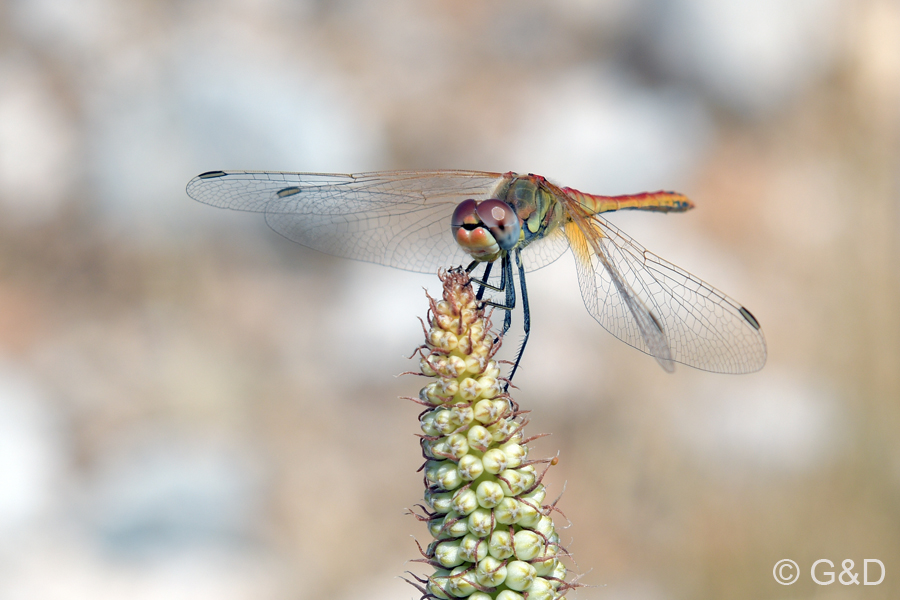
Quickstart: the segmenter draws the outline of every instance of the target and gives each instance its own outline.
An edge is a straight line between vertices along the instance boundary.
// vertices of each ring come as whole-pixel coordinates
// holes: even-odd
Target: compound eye
[[[478,204],[476,212],[481,221],[490,231],[502,249],[510,251],[519,241],[520,226],[518,217],[513,208],[504,202],[496,199],[489,199]]]
[[[468,225],[469,230],[472,226],[476,226],[481,223],[476,213],[477,203],[474,199],[467,199],[458,204],[453,213],[451,220],[451,227],[455,229],[461,227]]]
[[[513,221],[517,221],[517,218],[512,208],[506,203],[496,199],[490,199],[477,204],[476,212],[482,223],[489,228],[502,227],[511,225]]]

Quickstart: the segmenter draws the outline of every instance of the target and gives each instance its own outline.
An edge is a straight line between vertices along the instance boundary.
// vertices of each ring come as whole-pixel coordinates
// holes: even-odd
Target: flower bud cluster
[[[545,490],[535,466],[545,461],[529,462],[517,404],[502,390],[499,366],[493,358],[495,346],[488,324],[463,271],[452,271],[441,276],[444,286],[443,300],[431,302],[426,344],[420,363],[421,373],[434,379],[420,391],[419,402],[429,407],[420,417],[426,493],[428,530],[434,539],[425,552],[425,561],[437,570],[419,586],[424,598],[487,600],[556,600],[571,587],[564,582],[567,572],[559,557],[563,552],[548,507],[544,506]]]

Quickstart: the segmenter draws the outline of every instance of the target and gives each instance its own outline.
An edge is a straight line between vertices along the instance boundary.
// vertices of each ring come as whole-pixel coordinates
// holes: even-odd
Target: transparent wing
[[[536,270],[553,262],[563,255],[569,247],[569,242],[562,228],[556,228],[524,248],[521,255],[524,268],[528,272]]]
[[[591,315],[608,331],[631,346],[656,357],[664,368],[671,371],[672,361],[709,371],[724,373],[748,373],[761,369],[766,360],[766,342],[756,319],[737,302],[685,271],[650,252],[601,217],[595,215],[589,219],[580,219],[581,226],[574,221],[566,226],[566,232],[577,259],[579,281],[586,306]]]
[[[589,220],[582,225],[574,221],[566,225],[566,232],[576,258],[576,267],[583,299],[589,312],[606,329],[625,342],[655,357],[660,365],[668,372],[674,371],[672,354],[662,325],[652,309],[618,271],[600,242],[600,238],[591,229]]]
[[[470,171],[405,171],[350,174],[284,173],[278,172],[216,171],[197,176],[188,183],[186,191],[195,200],[218,207],[264,213],[267,223],[273,230],[298,243],[329,254],[387,265],[411,271],[433,273],[439,269],[468,264],[472,260],[454,241],[450,228],[450,218],[457,204],[467,198],[488,199],[505,178],[502,174]]]

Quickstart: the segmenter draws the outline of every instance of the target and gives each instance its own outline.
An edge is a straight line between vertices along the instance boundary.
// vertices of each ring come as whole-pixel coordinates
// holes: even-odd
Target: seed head
[[[502,389],[501,369],[493,357],[499,347],[465,273],[456,269],[440,275],[444,287],[441,301],[430,298],[429,318],[419,364],[421,374],[432,379],[420,390],[418,402],[429,407],[420,417],[422,454],[428,459],[424,465],[425,501],[434,512],[428,514],[428,529],[434,540],[423,560],[437,568],[420,588],[426,598],[488,600],[557,600],[577,584],[565,582],[567,571],[558,556],[568,554],[561,549],[550,513],[556,506],[542,506],[546,493],[537,464],[556,464],[557,459],[530,461],[523,430],[526,421],[517,404]]]

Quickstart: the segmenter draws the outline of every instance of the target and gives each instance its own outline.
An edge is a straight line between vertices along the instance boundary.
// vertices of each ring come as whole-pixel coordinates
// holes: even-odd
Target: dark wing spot
[[[301,188],[294,186],[279,190],[276,195],[280,198],[288,197],[297,194],[301,192]]]
[[[744,307],[740,307],[739,312],[756,330],[760,330],[760,324],[752,314]]]
[[[200,179],[208,179],[220,177],[227,175],[224,171],[210,171],[202,173],[197,177]]]

